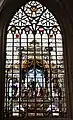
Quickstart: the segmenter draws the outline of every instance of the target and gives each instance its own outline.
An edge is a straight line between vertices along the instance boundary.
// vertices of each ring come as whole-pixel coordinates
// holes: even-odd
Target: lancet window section
[[[66,102],[65,97],[64,74],[64,65],[63,50],[62,39],[61,30],[59,25],[54,17],[48,10],[48,9],[36,1],[31,1],[24,5],[23,5],[13,17],[10,22],[7,30],[6,47],[6,53],[5,74],[5,89],[4,110],[4,117],[14,117],[12,116],[21,117],[25,117],[23,118],[32,117],[66,117]]]

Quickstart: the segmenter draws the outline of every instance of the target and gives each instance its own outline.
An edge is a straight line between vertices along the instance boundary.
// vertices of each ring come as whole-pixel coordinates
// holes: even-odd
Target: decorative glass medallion
[[[31,9],[32,12],[36,12],[37,11],[37,7],[36,6],[32,6]]]
[[[20,34],[16,34],[16,38],[20,38]]]
[[[16,31],[16,27],[14,26],[12,26],[11,29],[12,32],[15,32]]]
[[[44,29],[41,25],[39,28],[40,33],[41,32],[45,31],[44,30]]]
[[[53,31],[56,32],[57,32],[57,25],[54,25],[53,27]]]
[[[30,30],[30,29],[27,25],[25,28],[25,32],[29,32]]]

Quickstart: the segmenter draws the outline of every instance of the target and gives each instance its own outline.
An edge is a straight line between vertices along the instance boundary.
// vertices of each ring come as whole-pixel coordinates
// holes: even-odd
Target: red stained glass
[[[42,28],[41,26],[39,29],[40,32],[43,32],[44,30],[43,26]]]
[[[20,38],[20,34],[16,34],[16,38]]]

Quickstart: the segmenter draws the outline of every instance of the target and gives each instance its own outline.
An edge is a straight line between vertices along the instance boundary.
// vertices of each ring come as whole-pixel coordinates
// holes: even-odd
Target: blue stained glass
[[[28,83],[31,83],[32,81],[36,81],[36,83],[35,87],[38,87],[36,86],[41,87],[45,87],[45,83],[44,72],[42,70],[34,68],[34,69],[28,71],[25,75],[25,81],[26,85],[25,85],[27,88],[27,80],[28,78]],[[35,72],[36,74],[36,79],[35,76]]]

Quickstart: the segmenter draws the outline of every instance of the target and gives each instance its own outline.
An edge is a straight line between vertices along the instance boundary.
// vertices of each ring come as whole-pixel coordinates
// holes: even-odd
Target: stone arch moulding
[[[72,67],[71,69],[71,63],[72,61],[68,58],[72,58],[71,57],[70,51],[73,51],[69,48],[71,47],[72,49],[71,42],[69,44],[69,37],[71,36],[72,30],[70,24],[69,26],[70,21],[68,15],[68,13],[66,16],[66,11],[64,7],[65,6],[63,6],[60,4],[54,1],[53,0],[44,2],[43,0],[42,1],[40,0],[39,2],[44,5],[47,6],[48,10],[49,8],[51,12],[52,10],[52,12],[56,17],[59,22],[59,24],[60,24],[63,35],[64,48],[64,52],[65,66],[65,71],[67,82],[66,80],[67,86],[67,93],[68,109],[69,114],[68,116],[68,120],[73,117],[72,113],[73,109],[72,100],[73,99],[72,96],[72,86],[71,80],[72,78],[71,71]],[[0,23],[0,54],[2,59],[0,59],[1,62],[0,63],[1,64],[0,71],[1,74],[0,75],[1,77],[0,78],[2,78],[0,82],[0,107],[1,105],[0,110],[0,114],[1,120],[3,120],[3,106],[4,90],[4,71],[3,73],[4,69],[4,54],[5,38],[7,25],[9,21],[13,15],[21,5],[24,5],[22,4],[27,2],[28,1],[24,1],[22,0],[21,2],[16,0],[17,1],[11,0],[10,1],[8,0],[7,1],[3,1],[5,2],[1,5],[0,21],[1,25]],[[66,30],[69,29],[69,31]]]

